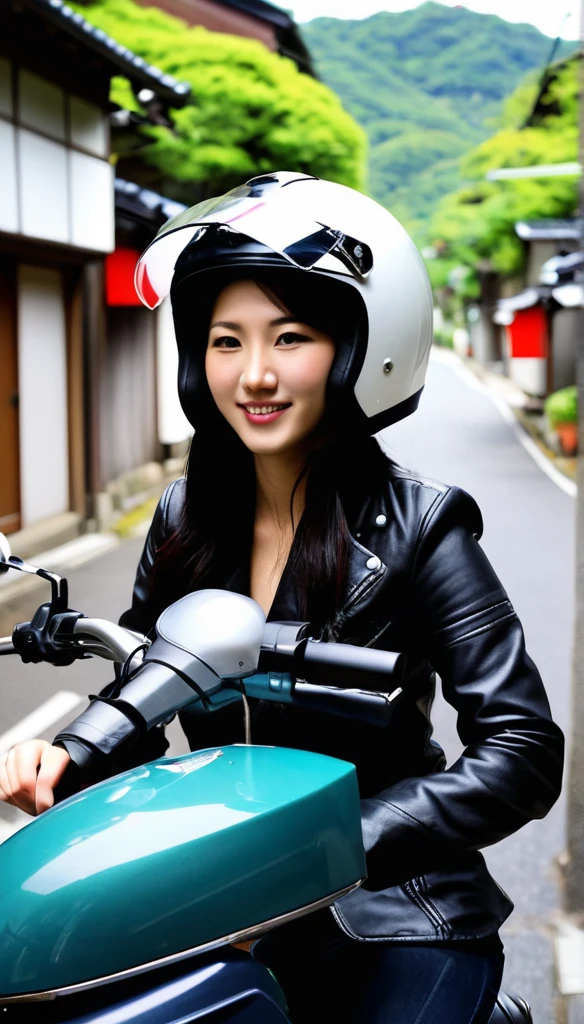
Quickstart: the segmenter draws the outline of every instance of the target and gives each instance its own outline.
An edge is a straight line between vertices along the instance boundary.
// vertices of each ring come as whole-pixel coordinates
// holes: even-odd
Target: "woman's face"
[[[257,455],[299,451],[324,414],[326,382],[335,356],[334,341],[328,336],[282,312],[252,280],[234,282],[220,293],[212,312],[205,365],[208,384],[218,409],[250,450]]]

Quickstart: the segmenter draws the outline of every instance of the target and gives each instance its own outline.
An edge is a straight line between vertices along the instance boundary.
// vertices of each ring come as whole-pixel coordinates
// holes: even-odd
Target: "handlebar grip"
[[[405,667],[405,654],[345,644],[325,643],[309,640],[301,648],[301,664],[296,671],[297,676],[304,676],[312,682],[349,688],[356,687],[360,690],[383,691],[393,690],[401,682]]]
[[[387,726],[393,713],[393,706],[403,691],[397,687],[391,694],[321,686],[305,682],[296,682],[290,700],[291,705],[327,713],[377,726]]]

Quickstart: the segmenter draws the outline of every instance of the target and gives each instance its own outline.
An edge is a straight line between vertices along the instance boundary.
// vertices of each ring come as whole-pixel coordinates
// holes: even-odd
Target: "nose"
[[[276,389],[278,384],[277,376],[271,362],[270,351],[262,345],[248,347],[243,369],[240,380],[243,388],[250,393],[266,390],[272,391]]]

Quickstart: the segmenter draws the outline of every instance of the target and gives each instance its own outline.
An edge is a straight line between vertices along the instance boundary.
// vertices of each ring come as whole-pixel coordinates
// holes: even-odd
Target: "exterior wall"
[[[557,255],[560,251],[567,252],[577,251],[578,247],[578,243],[574,240],[559,239],[555,240],[546,240],[532,241],[528,243],[526,278],[526,286],[530,287],[538,284],[539,274],[542,266],[545,261]]]
[[[199,25],[215,32],[231,34],[260,40],[271,50],[276,50],[279,46],[272,26],[241,11],[230,9],[210,0],[159,0],[155,3],[151,0],[137,0],[143,7],[155,6],[183,19],[191,26]]]
[[[114,249],[114,170],[109,161],[108,90],[112,67],[79,40],[73,40],[51,20],[30,12],[26,5],[0,4],[0,290],[3,367],[2,391],[8,398],[12,421],[4,410],[1,425],[7,450],[0,452],[0,469],[11,472],[11,495],[0,504],[0,514],[7,529],[34,528],[32,532],[47,539],[61,531],[64,518],[75,532],[84,516],[93,514],[109,480],[163,457],[157,431],[156,317],[142,309],[105,312],[102,257]]]
[[[0,264],[0,436],[0,532],[11,533],[20,528],[20,480],[19,457],[17,343],[16,322],[16,286],[14,266],[2,260]]]
[[[537,397],[544,397],[547,393],[547,360],[535,358],[516,358],[510,357],[510,376],[514,383],[528,394]]]
[[[470,323],[470,336],[473,354],[481,364],[486,365],[501,359],[500,338],[492,318],[493,312],[500,294],[501,283],[499,275],[493,270],[484,270],[479,275],[481,295]]]
[[[9,28],[1,40],[0,75],[0,252],[5,280],[13,280],[16,311],[13,344],[17,372],[11,390],[19,410],[14,435],[5,439],[11,450],[3,454],[3,465],[17,461],[16,496],[10,502],[8,529],[35,527],[54,520],[54,530],[62,533],[62,515],[74,512],[80,522],[86,513],[86,418],[83,339],[84,303],[81,285],[83,263],[114,248],[114,193],[107,111],[108,72],[94,68],[85,50],[69,46],[66,38],[9,6],[2,11],[2,25]]]
[[[67,422],[68,409],[67,392],[66,327],[62,276],[57,270],[20,265],[18,275],[18,356],[20,457],[22,526],[29,526],[44,518],[57,515],[69,510],[69,480]]]
[[[511,378],[518,387],[535,397],[544,397],[549,391],[549,330],[546,312],[540,304],[526,309],[517,310],[512,323],[505,328],[508,343],[509,363],[509,370]]]
[[[553,360],[551,388],[555,391],[576,382],[576,363],[575,340],[578,335],[581,313],[580,309],[564,309],[555,311],[552,318],[552,356]]]
[[[107,310],[105,348],[103,354],[100,399],[100,454],[102,486],[146,463],[159,460],[161,456],[157,427],[156,392],[156,317],[145,308],[112,307]]]
[[[113,169],[109,163],[109,136],[104,112],[97,106],[69,93],[59,86],[23,68],[17,68],[4,57],[0,58],[0,231],[99,252],[110,252],[114,245],[114,212]]]
[[[500,351],[491,315],[483,310],[480,310],[478,318],[470,326],[470,341],[473,355],[480,364],[487,365],[498,360],[500,356]]]

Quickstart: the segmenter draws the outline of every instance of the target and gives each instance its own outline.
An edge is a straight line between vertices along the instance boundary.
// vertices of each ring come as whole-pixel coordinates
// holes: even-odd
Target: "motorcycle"
[[[56,804],[0,845],[0,1008],[5,1022],[34,1021],[42,1024],[289,1024],[285,998],[274,976],[244,947],[271,929],[330,905],[361,884],[366,876],[356,770],[348,762],[302,750],[252,745],[248,697],[300,706],[384,725],[402,695],[403,654],[322,642],[311,637],[306,623],[268,622],[254,600],[229,592],[208,589],[187,595],[161,613],[154,641],[106,620],[90,618],[69,608],[67,580],[11,555],[7,540],[0,534],[0,569],[35,574],[51,583],[51,601],[40,606],[30,622],[17,624],[11,637],[0,639],[0,654],[20,656],[24,662],[65,665],[94,656],[119,665],[119,684],[107,697],[99,696],[56,738],[72,759],[56,792]],[[116,774],[116,762],[146,731],[170,721],[179,710],[206,715],[230,702],[239,702],[245,715],[246,742],[159,759]],[[501,992],[489,1024],[532,1022],[526,1001]]]

